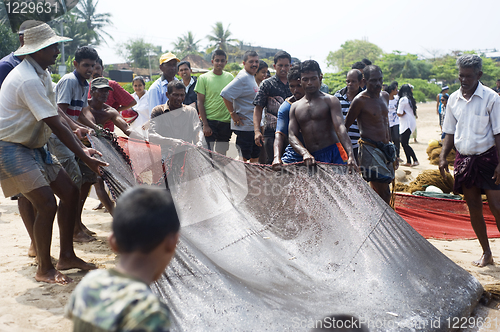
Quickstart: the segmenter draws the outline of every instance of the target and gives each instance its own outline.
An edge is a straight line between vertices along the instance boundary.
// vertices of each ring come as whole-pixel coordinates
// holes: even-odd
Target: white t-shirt
[[[470,99],[466,100],[462,94],[461,88],[453,93],[449,98],[446,109],[446,114],[443,126],[443,132],[450,134],[454,134],[454,143],[457,150],[464,155],[475,155],[483,153],[495,145],[495,140],[494,135],[500,134],[500,96],[491,89],[478,82],[478,87]]]
[[[15,143],[19,143],[31,149],[40,148],[46,144],[52,131],[42,120],[46,118],[58,116],[55,94],[53,90],[51,77],[48,71],[43,69],[28,55],[21,63],[12,70],[5,80],[0,91],[0,140]]]
[[[138,131],[142,131],[141,127],[150,120],[149,97],[148,91],[147,90],[143,96],[140,99],[135,92],[132,95],[137,103],[132,109],[138,113],[138,117],[130,124],[130,129]]]
[[[389,100],[388,108],[389,112],[388,114],[389,120],[389,126],[392,127],[400,124],[399,116],[397,115],[397,111],[398,97],[396,96],[393,98],[395,99]]]
[[[398,108],[397,110],[397,114],[403,114],[400,118],[400,134],[403,134],[408,128],[413,133],[416,127],[416,119],[413,110],[407,97],[402,97],[399,102]]]

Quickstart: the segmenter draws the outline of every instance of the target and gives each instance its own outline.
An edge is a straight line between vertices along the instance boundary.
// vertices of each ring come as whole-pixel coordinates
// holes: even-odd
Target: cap
[[[159,61],[160,65],[164,63],[175,59],[178,62],[180,62],[180,58],[179,60],[173,53],[169,52],[167,53],[166,53],[161,56]]]
[[[96,89],[104,88],[108,88],[112,90],[113,92],[113,88],[109,86],[109,80],[103,77],[99,77],[92,80],[91,83],[92,88],[98,88]]]

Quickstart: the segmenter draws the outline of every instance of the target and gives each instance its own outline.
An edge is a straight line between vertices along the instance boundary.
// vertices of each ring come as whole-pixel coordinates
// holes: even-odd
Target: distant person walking
[[[436,97],[437,104],[436,105],[436,110],[439,117],[439,124],[442,130],[442,127],[444,119],[444,115],[442,111],[442,98],[444,95],[449,96],[448,94],[449,88],[448,86],[443,86],[441,91]]]
[[[409,84],[404,84],[398,92],[399,99],[397,109],[397,114],[400,119],[400,124],[401,144],[406,156],[407,162],[401,166],[415,166],[420,165],[414,151],[409,144],[410,134],[416,130],[416,109],[417,109],[415,100],[413,96],[412,90]]]

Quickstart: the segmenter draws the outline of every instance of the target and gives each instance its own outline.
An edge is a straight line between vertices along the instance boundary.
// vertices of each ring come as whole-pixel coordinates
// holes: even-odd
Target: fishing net
[[[447,317],[468,317],[482,294],[482,288],[477,280],[438,251],[384,202],[377,195],[358,174],[349,174],[345,166],[321,164],[313,168],[296,165],[284,166],[281,172],[274,172],[270,167],[240,162],[187,143],[173,145],[168,140],[157,145],[131,140],[117,140],[117,144],[103,137],[92,137],[91,141],[110,165],[103,176],[117,196],[125,188],[141,183],[170,187],[181,221],[181,238],[174,258],[160,279],[151,288],[165,300],[172,312],[174,331],[308,331],[316,320],[336,312],[358,316],[372,331],[418,331],[447,331]],[[122,150],[114,154],[118,144]]]

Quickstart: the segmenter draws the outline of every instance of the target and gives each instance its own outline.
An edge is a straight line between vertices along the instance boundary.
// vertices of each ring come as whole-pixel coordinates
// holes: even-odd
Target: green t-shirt
[[[220,75],[216,75],[211,71],[199,76],[195,89],[195,92],[205,95],[205,100],[204,104],[208,121],[209,120],[215,120],[228,123],[231,119],[229,112],[224,103],[223,99],[220,94],[224,87],[232,81],[233,75],[225,71]]]
[[[75,332],[82,331],[88,332],[115,331],[121,331],[168,332],[171,326],[170,312],[167,306],[154,295],[148,285],[141,281],[134,279],[111,268],[110,270],[96,270],[91,272],[81,280],[71,295],[65,310],[65,316],[73,320]]]

